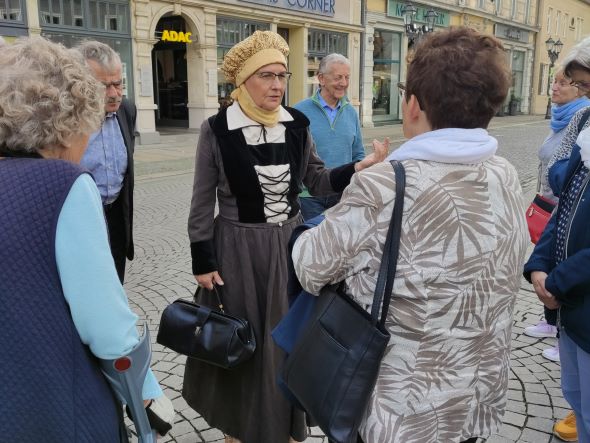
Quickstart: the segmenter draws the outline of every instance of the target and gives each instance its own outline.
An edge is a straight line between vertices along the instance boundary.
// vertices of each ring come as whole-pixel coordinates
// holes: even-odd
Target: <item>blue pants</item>
[[[559,345],[561,372],[561,378],[562,390],[564,397],[574,411],[576,418],[576,424],[579,443],[590,443],[590,354],[581,349],[578,345],[569,338],[565,329],[560,329]]]
[[[301,210],[304,221],[307,221],[321,214],[326,210],[332,207],[337,204],[340,200],[342,194],[332,194],[327,196],[321,197],[304,197],[300,198]]]

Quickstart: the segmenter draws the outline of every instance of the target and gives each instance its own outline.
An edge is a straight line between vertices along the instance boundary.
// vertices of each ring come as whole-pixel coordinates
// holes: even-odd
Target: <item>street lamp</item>
[[[417,12],[417,8],[410,1],[402,6],[401,11],[404,20],[405,32],[410,42],[410,46],[417,42],[420,38],[423,35],[434,31],[435,23],[438,13],[431,8],[426,13],[424,17],[426,20],[426,24],[420,26],[415,23],[415,19]]]
[[[563,47],[563,43],[558,39],[556,43],[550,36],[549,38],[545,43],[548,55],[550,62],[548,76],[547,92],[548,98],[547,108],[546,110],[545,119],[551,119],[551,72],[554,65]]]

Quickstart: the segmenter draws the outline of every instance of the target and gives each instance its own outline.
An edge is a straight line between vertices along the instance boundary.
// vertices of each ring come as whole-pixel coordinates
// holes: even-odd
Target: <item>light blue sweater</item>
[[[92,353],[99,358],[114,359],[126,354],[140,341],[136,327],[137,316],[131,311],[123,288],[118,278],[110,251],[100,194],[90,175],[82,174],[74,183],[64,203],[58,219],[55,244],[57,264],[65,298],[69,305],[73,321],[83,343],[89,346]],[[143,387],[143,399],[155,398],[164,395],[152,371],[148,370]]]
[[[328,168],[332,168],[363,159],[365,154],[359,120],[357,112],[346,98],[341,99],[341,105],[332,124],[318,98],[319,90],[312,96],[296,104],[294,108],[304,113],[310,121],[310,130],[316,145],[318,154]]]

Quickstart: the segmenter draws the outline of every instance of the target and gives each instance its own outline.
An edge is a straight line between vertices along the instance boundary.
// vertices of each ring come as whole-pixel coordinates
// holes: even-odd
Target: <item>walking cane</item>
[[[146,413],[142,396],[142,390],[145,377],[151,361],[151,347],[149,330],[146,323],[143,327],[143,334],[138,344],[126,355],[113,360],[100,359],[101,369],[113,388],[120,401],[128,406],[131,412],[140,443],[156,443],[156,433],[151,427]]]

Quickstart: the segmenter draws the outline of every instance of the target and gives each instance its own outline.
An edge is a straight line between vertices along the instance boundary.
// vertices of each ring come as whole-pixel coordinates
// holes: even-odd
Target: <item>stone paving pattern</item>
[[[148,323],[154,342],[161,313],[167,304],[178,298],[190,298],[196,287],[191,271],[189,247],[186,226],[191,195],[193,158],[198,134],[173,134],[163,137],[162,145],[138,147],[136,153],[138,174],[135,195],[135,232],[136,258],[128,264],[126,288],[133,310]],[[548,361],[541,356],[542,349],[555,344],[555,339],[537,339],[523,335],[523,329],[539,320],[542,308],[530,285],[524,279],[516,301],[512,339],[512,352],[507,409],[500,433],[489,438],[487,443],[529,442],[538,443],[562,441],[552,436],[552,427],[555,421],[564,417],[569,410],[561,394],[559,364]],[[181,393],[185,358],[154,343],[153,348],[153,371],[177,410],[176,422],[171,432],[159,442],[197,443],[223,442],[223,434],[210,426],[182,400]],[[380,138],[385,134],[392,134],[397,144],[401,143],[401,126],[364,130],[366,143],[374,137]],[[536,176],[535,163],[529,159],[530,169],[520,180],[528,194]],[[307,443],[328,443],[319,428],[312,428]],[[512,120],[515,125],[539,121],[541,117],[525,116]]]

